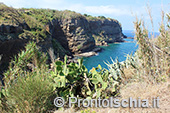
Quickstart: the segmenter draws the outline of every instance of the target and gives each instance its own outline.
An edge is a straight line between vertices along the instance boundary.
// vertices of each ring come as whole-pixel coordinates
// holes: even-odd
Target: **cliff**
[[[54,19],[50,24],[50,32],[52,35],[53,39],[54,39],[58,40],[63,47],[67,50],[74,54],[76,53],[80,53],[92,50],[95,46],[95,41],[89,28],[89,23],[86,18],[82,17],[77,17],[79,18],[67,19]]]
[[[88,17],[81,15],[75,18],[69,18],[55,19],[51,22],[50,27],[51,31],[50,31],[54,39],[57,39],[64,48],[65,46],[65,49],[69,49],[72,53],[79,53],[86,52],[92,50],[95,46],[96,45],[106,45],[109,43],[118,42],[123,41],[123,38],[122,29],[118,21],[111,19],[104,18],[104,19],[97,18],[97,17],[93,20],[88,18]]]
[[[82,15],[78,13],[68,10],[62,11],[46,9],[32,9],[34,8],[28,9],[23,8],[21,9],[16,9],[7,6],[3,4],[0,4],[0,52],[3,56],[2,61],[7,62],[22,49],[24,49],[25,44],[29,41],[35,41],[41,47],[42,51],[47,52],[49,48],[53,48],[55,55],[61,58],[66,54],[72,56],[76,54],[79,54],[93,50],[97,45],[107,45],[108,43],[112,43],[118,41],[122,41],[123,34],[122,33],[122,29],[120,23],[116,20],[108,18],[102,17],[93,17],[89,15]]]
[[[107,18],[109,19],[104,18],[102,19],[94,20],[90,20],[89,22],[91,31],[93,32],[93,36],[96,42],[96,45],[107,45],[109,43],[119,42],[123,41],[123,37],[121,25],[120,24],[117,20],[111,19]]]

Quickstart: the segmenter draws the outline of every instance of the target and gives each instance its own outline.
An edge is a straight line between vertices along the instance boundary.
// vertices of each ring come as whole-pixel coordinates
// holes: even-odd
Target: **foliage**
[[[152,62],[153,58],[153,47],[149,45],[148,41],[149,42],[148,30],[145,29],[144,22],[143,24],[140,20],[138,23],[138,19],[136,24],[135,22],[136,28],[136,34],[135,38],[137,39],[137,43],[139,44],[139,48],[140,54],[137,54],[140,56],[138,57],[146,60],[143,62],[143,66],[144,65],[148,67],[152,67],[153,63],[152,64],[153,60]],[[146,69],[146,74],[149,74],[149,71],[148,73]],[[143,31],[141,27],[141,26],[143,26]]]
[[[93,36],[95,40],[96,45],[100,45],[100,43],[105,42],[107,40],[109,40],[108,36],[105,35],[105,31],[102,31],[98,34],[93,35]]]
[[[104,69],[102,69],[100,65],[97,67],[92,69],[89,73],[85,66],[81,63],[83,63],[83,60],[81,59],[78,60],[78,64],[74,63],[71,63],[67,65],[67,57],[65,57],[65,61],[64,62],[60,61],[57,61],[55,62],[53,71],[51,71],[51,76],[54,83],[54,85],[57,89],[57,96],[62,97],[64,98],[67,103],[68,101],[68,97],[76,97],[89,99],[101,97],[103,98],[107,98],[109,96],[114,96],[117,91],[116,89],[118,84],[118,82],[112,78],[109,74],[108,70]]]
[[[49,110],[55,107],[52,105],[53,100],[56,96],[63,97],[67,103],[68,101],[68,97],[76,97],[86,99],[98,98],[99,97],[104,98],[108,98],[117,94],[119,81],[114,79],[111,75],[108,70],[104,69],[100,66],[93,68],[89,73],[87,69],[83,64],[83,59],[79,59],[78,63],[67,63],[67,57],[65,56],[64,62],[57,60],[52,64],[50,69],[46,62],[47,57],[41,53],[35,43],[31,42],[26,45],[25,50],[18,54],[10,64],[9,68],[4,74],[4,79],[5,85],[2,89],[0,93],[2,98],[0,105],[2,110],[8,112],[41,112]]]
[[[24,113],[29,112],[41,112],[46,111],[50,109],[50,107],[54,107],[51,99],[50,98],[54,93],[54,89],[50,81],[41,74],[33,73],[28,73],[24,76],[28,76],[26,77],[18,77],[17,79],[17,83],[14,84],[6,90],[5,95],[6,93],[5,97],[7,98],[8,108],[8,110],[12,112],[20,112]]]
[[[51,36],[50,35],[50,34],[47,28],[46,29],[46,25],[49,24],[47,23],[51,21],[53,16],[49,15],[46,14],[48,14],[47,11],[42,9],[42,10],[31,9],[29,10],[24,11],[26,10],[23,11],[26,13],[21,13],[23,18],[31,30],[32,33],[34,37],[37,37],[35,38],[40,40],[41,38],[41,40],[46,38]],[[50,10],[49,13],[50,15]]]
[[[5,85],[2,89],[1,94],[1,102],[0,106],[3,108],[1,109],[7,112],[31,112],[29,111],[41,112],[48,109],[52,106],[52,100],[50,101],[51,96],[54,95],[54,89],[49,78],[48,77],[49,75],[48,70],[48,66],[46,63],[47,57],[41,52],[39,50],[35,43],[31,42],[30,43],[26,45],[26,50],[18,54],[18,57],[14,57],[16,58],[10,63],[9,70],[5,73],[4,74],[4,79]]]
[[[160,36],[155,39],[150,39],[148,35],[148,31],[145,27],[145,23],[141,20],[137,19],[135,23],[134,21],[136,31],[135,35],[139,48],[134,55],[127,55],[127,59],[122,62],[112,60],[112,64],[108,63],[109,70],[102,68],[99,64],[97,68],[92,68],[89,73],[83,63],[83,59],[79,59],[77,63],[69,63],[66,56],[64,61],[60,61],[55,59],[50,68],[46,61],[47,61],[47,57],[41,52],[39,50],[35,43],[30,43],[26,46],[26,50],[18,54],[10,64],[9,68],[4,75],[5,86],[3,86],[0,93],[1,99],[0,104],[1,110],[9,112],[33,112],[47,112],[47,110],[51,109],[53,100],[53,96],[64,97],[67,106],[68,102],[68,97],[77,97],[83,99],[91,99],[100,97],[103,98],[107,98],[111,96],[115,96],[118,94],[120,82],[121,83],[129,80],[127,76],[127,72],[132,72],[134,78],[138,78],[138,80],[146,81],[151,83],[156,82],[166,81],[169,77],[170,69],[170,46],[169,48],[170,42],[169,25],[165,26],[162,22],[160,29]],[[4,8],[0,8],[0,19],[4,21],[14,24],[21,23],[24,19],[30,28],[30,30],[26,30],[18,37],[32,38],[37,40],[37,37],[45,38],[51,36],[49,32],[45,27],[48,23],[54,19],[58,19],[81,18],[85,18],[91,21],[98,19],[105,19],[105,17],[93,17],[86,14],[82,15],[68,10],[62,11],[53,10],[45,9],[21,9],[15,10],[12,8],[5,6],[2,7]],[[63,55],[68,52],[55,40],[53,40],[54,49],[58,52],[60,51]],[[96,39],[101,41],[103,36],[104,38],[104,33],[102,30]],[[88,109],[81,112],[90,112]],[[14,19],[19,17],[19,22]],[[14,21],[10,21],[12,17]],[[169,20],[170,16],[167,15]]]
[[[169,38],[169,35],[167,31],[164,27],[165,26],[161,25],[160,30],[160,36],[156,39],[149,39],[148,32],[145,27],[143,22],[141,25],[141,21],[136,20],[138,21],[135,23],[136,31],[136,36],[135,36],[138,42],[139,48],[137,52],[137,54],[139,58],[139,63],[140,71],[139,73],[144,75],[145,76],[149,76],[149,81],[155,80],[156,81],[160,81],[164,80],[168,77],[166,73],[170,65],[169,62],[169,56],[168,52],[164,49],[167,47],[169,47],[169,43],[170,43],[168,36]]]
[[[104,16],[98,16],[98,18],[102,19],[106,19],[106,17]]]
[[[36,43],[31,42],[27,44],[25,48],[26,50],[21,52],[21,53],[17,54],[19,55],[15,57],[13,61],[11,61],[9,68],[9,70],[5,73],[4,74],[5,76],[6,88],[9,84],[9,86],[15,82],[15,79],[19,76],[25,76],[27,71],[31,72],[35,72],[33,71],[43,69],[45,71],[47,70],[47,66],[46,62],[47,58],[46,55],[39,51],[38,46],[37,48]]]
[[[51,26],[53,24],[54,20],[56,20],[60,23],[59,24],[65,21],[73,19],[83,19],[91,21],[96,20],[102,21],[106,19],[104,16],[93,17],[93,16],[85,14],[85,15],[80,14],[73,11],[68,10],[58,11],[60,10],[46,9],[26,8],[16,9],[11,7],[5,6],[7,5],[2,4],[0,8],[0,22],[2,23],[2,27],[1,25],[2,29],[4,24],[7,29],[9,30],[6,31],[11,31],[10,29],[12,29],[12,30],[16,28],[16,30],[11,32],[5,33],[0,34],[0,38],[1,40],[12,39],[26,39],[31,40],[36,42],[45,41],[49,39],[53,38],[51,32],[52,31]],[[108,38],[100,34],[99,35],[94,36],[100,38],[96,40],[99,40],[101,39]],[[79,33],[76,33],[76,35],[82,35],[80,31]],[[63,52],[58,49],[59,53],[62,54]],[[79,49],[83,48],[82,47],[81,44],[78,48]],[[90,35],[86,33],[85,35]],[[53,44],[56,45],[60,45],[58,44]],[[62,56],[64,55],[60,55],[58,56]],[[117,22],[116,20],[113,21]],[[9,29],[8,29],[9,27],[11,28]],[[56,48],[58,47],[53,47]]]
[[[19,12],[15,9],[11,7],[9,7],[3,4],[0,4],[0,23],[4,24],[8,24],[17,25],[20,23],[23,23],[23,19],[21,17],[20,13],[17,13]]]
[[[55,39],[52,40],[53,47],[56,52],[55,55],[56,53],[57,57],[63,58],[66,54],[70,54],[70,52],[63,48],[63,46]]]
[[[56,14],[56,17],[59,17],[59,19],[69,19],[82,18],[83,16],[79,13],[74,12],[76,11],[65,10],[64,11],[60,11],[62,12]]]
[[[135,34],[135,38],[139,47],[138,49],[133,56],[131,55],[127,55],[127,59],[125,61],[121,62],[119,62],[117,61],[112,64],[107,63],[107,64],[109,67],[109,71],[117,76],[118,75],[122,75],[118,77],[120,77],[122,82],[125,83],[130,82],[129,77],[131,80],[134,79],[138,81],[146,81],[149,83],[153,83],[158,82],[165,81],[169,78],[170,62],[170,57],[169,50],[170,52],[169,45],[170,43],[169,36],[170,38],[169,31],[162,22],[162,24],[160,27],[160,35],[156,38],[149,38],[148,30],[145,27],[145,25],[143,21],[137,19],[134,23],[136,31]],[[154,35],[151,35],[151,37],[154,37]]]

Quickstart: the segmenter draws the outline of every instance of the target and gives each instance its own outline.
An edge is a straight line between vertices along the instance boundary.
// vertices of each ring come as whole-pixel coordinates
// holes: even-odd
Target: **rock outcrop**
[[[111,19],[100,19],[102,20],[93,21],[95,20],[88,22],[90,23],[90,27],[91,31],[93,31],[94,36],[96,43],[96,45],[107,45],[107,43],[121,42],[123,41],[123,37],[122,30],[121,26],[118,21]]]
[[[105,19],[99,20],[101,19],[93,20],[89,20],[83,16],[80,17],[72,19],[54,19],[50,24],[51,33],[53,37],[54,38],[58,40],[65,49],[70,50],[73,54],[82,53],[90,51],[95,48],[96,45],[106,45],[109,43],[118,42],[122,42],[123,40],[122,28],[118,22],[118,21],[111,19]]]
[[[14,25],[6,24],[8,25],[2,24],[0,26],[0,33],[8,33],[6,34],[13,33],[19,33],[23,32],[23,29],[29,29],[28,25],[25,23],[21,23],[18,25]]]
[[[86,52],[92,50],[95,46],[95,41],[92,35],[91,30],[89,24],[89,23],[86,18],[82,17],[78,18],[72,19],[63,19],[61,20],[55,19],[52,21],[50,26],[52,37],[58,40],[65,49],[70,50],[73,54],[75,53],[79,53]]]
[[[68,56],[78,55],[78,54],[87,56],[96,55],[96,51],[93,51],[96,45],[106,45],[109,43],[118,42],[122,41],[123,33],[122,35],[122,30],[121,26],[117,20],[107,18],[93,17],[86,16],[75,12],[69,11],[60,11],[41,9],[16,9],[6,6],[2,4],[0,7],[0,14],[1,12],[0,19],[0,55],[3,54],[2,60],[3,62],[10,61],[11,58],[24,48],[25,44],[29,41],[35,41],[40,46],[42,51],[47,52],[49,48],[54,48],[54,53],[62,59],[65,54],[70,55]],[[89,53],[91,54],[86,54]]]

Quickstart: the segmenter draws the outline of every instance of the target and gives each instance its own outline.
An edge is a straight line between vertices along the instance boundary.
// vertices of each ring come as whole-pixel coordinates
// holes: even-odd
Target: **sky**
[[[137,16],[139,19],[143,19],[145,22],[146,27],[151,31],[153,30],[157,32],[159,28],[161,21],[161,15],[162,9],[165,13],[165,14],[170,12],[170,1],[168,0],[0,0],[0,2],[2,2],[7,5],[16,8],[45,8],[61,10],[66,10],[66,9],[70,10],[75,11],[82,14],[89,14],[93,16],[103,16],[116,19],[121,23],[123,31],[124,30],[134,30],[134,25],[133,23],[136,19]],[[151,14],[153,18],[154,25],[153,29],[152,27],[149,15],[148,14],[147,5],[151,10]]]

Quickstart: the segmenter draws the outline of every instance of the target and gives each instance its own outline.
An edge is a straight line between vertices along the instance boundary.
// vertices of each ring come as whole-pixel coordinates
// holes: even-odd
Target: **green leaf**
[[[97,93],[97,98],[99,98],[101,94],[101,90],[98,90]]]
[[[65,76],[63,72],[61,72],[60,71],[59,76]]]
[[[111,91],[114,92],[116,91],[116,88],[114,86]]]
[[[63,63],[62,61],[56,61],[55,64],[60,66],[64,64]]]
[[[96,74],[97,74],[97,72],[95,68],[93,67],[90,71],[93,75]]]
[[[68,75],[69,71],[66,64],[65,66],[64,64],[63,71],[64,75]]]
[[[77,73],[73,70],[74,71],[69,71],[69,75],[76,75]]]
[[[87,95],[91,95],[92,92],[91,91],[87,91]]]
[[[102,69],[102,68],[100,64],[99,63],[98,67],[101,71]]]
[[[106,89],[108,85],[107,86],[107,82],[104,82],[102,85],[102,89],[106,90],[104,89]]]
[[[95,78],[90,78],[90,81],[94,84],[98,84],[100,82]]]
[[[64,60],[64,62],[65,66],[67,63],[67,59],[68,61],[67,56],[68,55],[65,55]]]
[[[57,68],[57,71],[62,71],[62,67],[61,66],[57,66],[56,70]]]
[[[83,62],[83,58],[79,59],[78,58],[79,68],[82,66]]]
[[[103,83],[103,80],[100,74],[96,74],[96,78],[97,78],[99,82]]]
[[[51,73],[51,77],[55,77],[56,75],[53,70],[52,72],[51,70],[50,75]]]
[[[53,79],[55,83],[58,83],[59,81],[58,77],[56,77]]]

